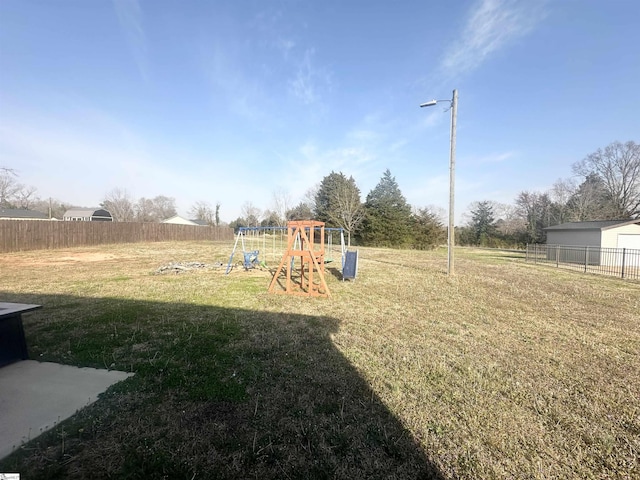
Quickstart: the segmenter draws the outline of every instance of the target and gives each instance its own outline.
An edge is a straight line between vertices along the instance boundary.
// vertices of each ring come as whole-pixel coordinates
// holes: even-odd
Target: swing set
[[[288,226],[263,226],[259,227],[239,227],[231,254],[224,275],[228,275],[233,268],[233,257],[240,246],[242,257],[242,265],[245,271],[258,267],[267,268],[267,261],[275,262],[281,259],[288,246]],[[328,252],[324,260],[326,264],[334,261],[334,252],[338,246],[334,241],[333,234],[339,235],[341,263],[343,269],[346,250],[344,239],[344,232],[342,228],[323,228],[325,233],[321,233]],[[294,242],[301,243],[299,232],[294,237]],[[320,229],[319,225],[314,228],[314,232]]]
[[[267,236],[269,236],[272,244],[272,252],[275,252],[276,248],[275,244],[279,232],[280,234],[280,244],[282,241],[284,227],[240,227],[238,231],[225,273],[227,276],[232,268],[232,262],[239,243],[241,246],[243,262],[243,267],[247,270],[257,267],[262,263],[266,266],[266,259],[261,262],[259,258],[260,251],[266,252]]]

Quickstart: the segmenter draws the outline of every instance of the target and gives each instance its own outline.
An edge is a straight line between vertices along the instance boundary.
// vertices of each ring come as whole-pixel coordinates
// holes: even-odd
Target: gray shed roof
[[[48,215],[41,212],[31,210],[21,209],[0,209],[0,218],[5,218],[28,219],[49,219]]]
[[[636,223],[640,223],[640,219],[627,219],[623,220],[613,220],[597,221],[575,222],[571,222],[545,228],[544,230],[563,231],[594,230],[600,230],[600,231],[621,226],[628,225]]]

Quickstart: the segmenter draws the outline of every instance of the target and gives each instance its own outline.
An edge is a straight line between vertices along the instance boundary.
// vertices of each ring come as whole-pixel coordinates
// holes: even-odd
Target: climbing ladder
[[[274,274],[268,289],[269,293],[276,293],[306,296],[314,296],[329,297],[330,293],[325,278],[325,222],[306,221],[290,221],[287,225],[287,249],[279,265]],[[281,276],[284,272],[285,277],[283,285]],[[317,237],[320,242],[315,242]]]

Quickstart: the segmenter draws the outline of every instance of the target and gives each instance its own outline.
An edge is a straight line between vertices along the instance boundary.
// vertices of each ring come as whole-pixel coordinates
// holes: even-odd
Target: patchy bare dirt
[[[81,253],[73,255],[60,257],[57,261],[60,262],[95,262],[107,260],[111,260],[117,258],[116,255],[111,254],[97,253]]]
[[[77,263],[100,262],[124,258],[124,257],[108,253],[92,252],[72,252],[56,251],[55,253],[51,252],[46,252],[39,256],[34,256],[33,253],[17,254],[12,254],[4,258],[2,263],[9,263],[15,266],[24,265],[36,266],[59,265],[67,265]]]

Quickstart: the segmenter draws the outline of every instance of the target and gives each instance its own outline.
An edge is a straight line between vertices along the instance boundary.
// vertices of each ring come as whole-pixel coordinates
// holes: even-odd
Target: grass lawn
[[[97,402],[21,448],[0,463],[0,472],[19,472],[27,479],[183,479],[414,478],[467,479],[490,478],[640,478],[640,284],[528,264],[518,255],[460,249],[456,258],[456,277],[446,277],[446,251],[424,252],[361,248],[358,280],[341,282],[334,261],[326,278],[332,297],[315,299],[267,294],[270,271],[235,269],[226,277],[223,268],[205,268],[178,274],[157,274],[156,269],[171,262],[226,263],[232,245],[186,242],[120,245],[7,254],[0,257],[0,300],[44,305],[43,309],[25,316],[25,327],[31,358],[73,365],[133,371],[137,375],[109,389]]]

